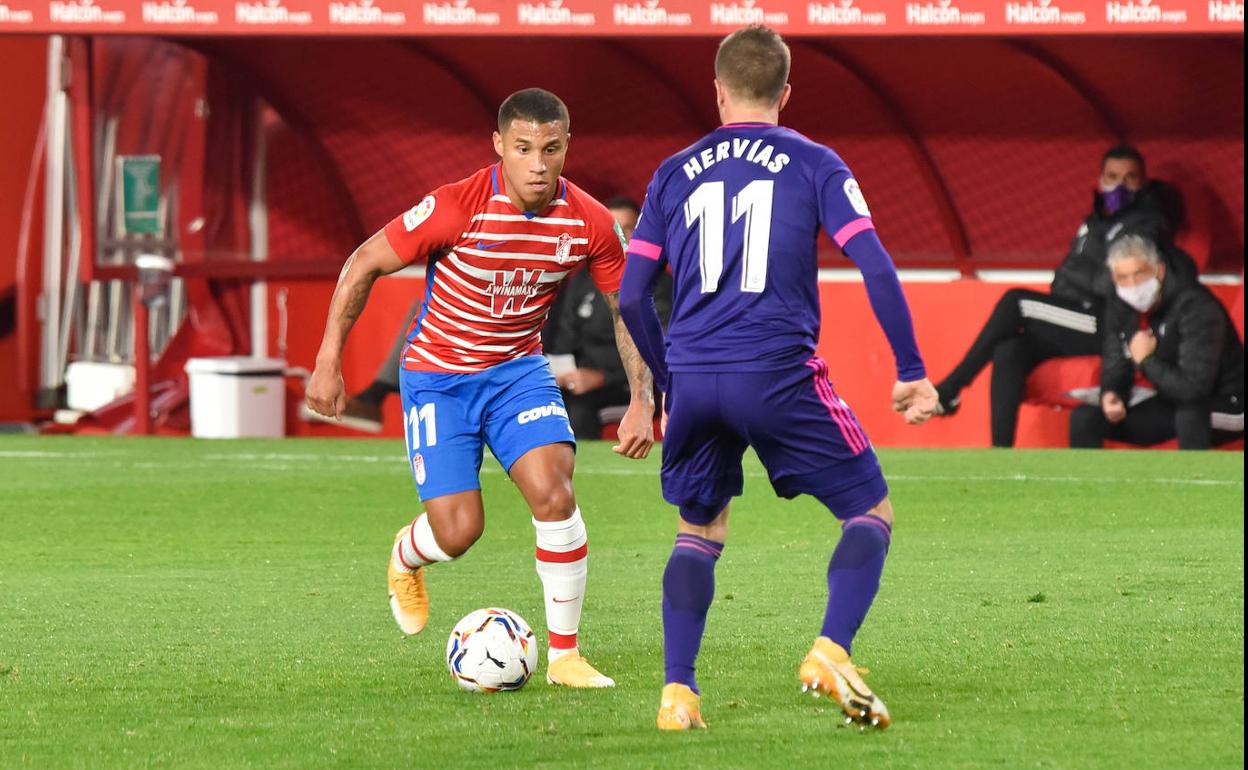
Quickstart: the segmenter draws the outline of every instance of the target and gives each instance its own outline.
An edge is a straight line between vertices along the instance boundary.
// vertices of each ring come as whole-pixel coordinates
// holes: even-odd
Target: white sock
[[[548,660],[552,661],[561,656],[577,650],[577,636],[584,598],[587,574],[587,541],[586,530],[578,507],[567,520],[555,522],[533,521],[536,532],[536,570],[543,584],[547,624],[549,636]]]
[[[422,514],[413,521],[409,534],[398,541],[393,549],[392,560],[397,570],[405,572],[415,572],[418,568],[436,562],[446,562],[455,559],[445,553],[437,543],[429,524],[427,514]]]

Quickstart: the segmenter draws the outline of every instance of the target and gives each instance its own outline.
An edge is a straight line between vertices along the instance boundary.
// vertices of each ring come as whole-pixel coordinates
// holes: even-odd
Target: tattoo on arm
[[[353,323],[358,319],[364,308],[371,290],[373,280],[358,281],[345,287],[347,291],[346,300],[340,318]]]
[[[631,337],[619,313],[619,291],[604,294],[615,324],[615,333],[617,345],[631,389],[634,398],[638,398],[647,403],[653,404],[653,395],[654,389],[653,376]]]
[[[321,352],[336,359],[339,355],[354,324],[363,311],[373,284],[380,275],[379,271],[358,271],[352,274],[352,268],[355,263],[354,253],[345,263],[339,277],[331,302],[324,336],[322,341]]]

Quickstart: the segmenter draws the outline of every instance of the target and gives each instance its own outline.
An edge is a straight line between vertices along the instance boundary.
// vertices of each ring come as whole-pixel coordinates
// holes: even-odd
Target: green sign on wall
[[[127,234],[158,234],[160,230],[159,210],[160,192],[160,156],[156,155],[118,156],[118,177],[121,184],[121,203],[124,220],[124,229]]]

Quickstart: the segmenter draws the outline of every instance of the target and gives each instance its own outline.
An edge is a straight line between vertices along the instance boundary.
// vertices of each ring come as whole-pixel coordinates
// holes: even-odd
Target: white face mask
[[[1132,287],[1115,286],[1117,296],[1139,313],[1145,313],[1153,307],[1161,288],[1160,280],[1155,276]]]

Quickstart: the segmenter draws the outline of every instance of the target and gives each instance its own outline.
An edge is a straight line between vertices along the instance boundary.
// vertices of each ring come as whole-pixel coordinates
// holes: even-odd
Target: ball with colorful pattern
[[[469,613],[456,624],[448,640],[446,654],[447,664],[452,677],[460,688],[472,692],[488,693],[521,689],[536,669],[538,646],[536,638],[526,621],[511,610],[496,608],[485,608]]]

